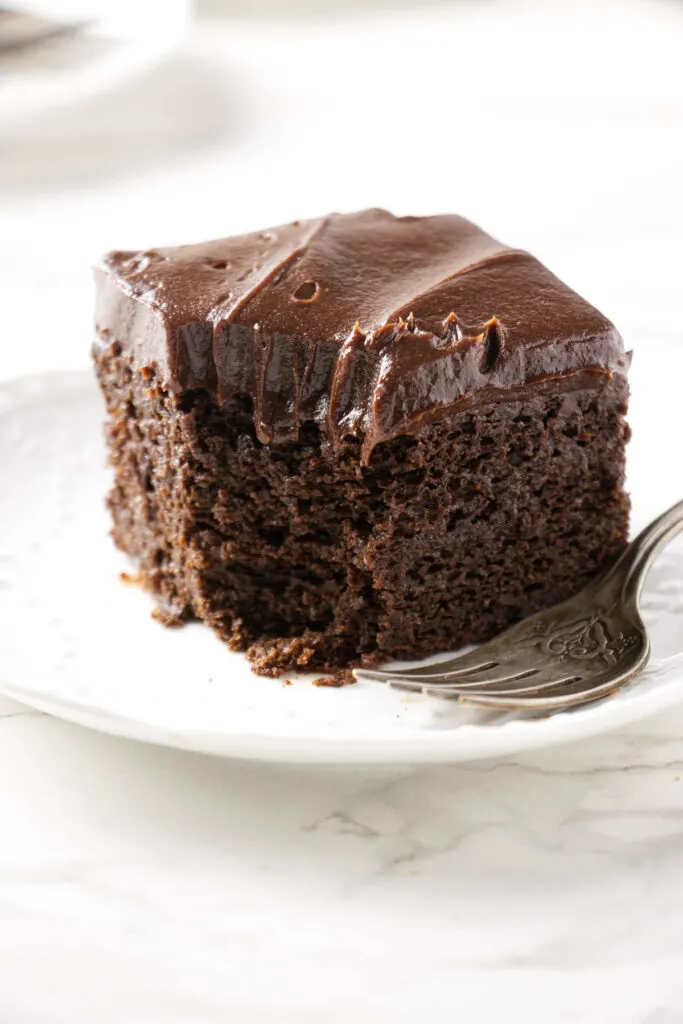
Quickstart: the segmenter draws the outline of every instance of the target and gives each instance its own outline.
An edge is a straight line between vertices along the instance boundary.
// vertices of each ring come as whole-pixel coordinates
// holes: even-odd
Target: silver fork
[[[653,522],[632,541],[613,566],[569,600],[530,617],[468,654],[427,666],[389,671],[360,668],[353,671],[356,679],[386,682],[397,688],[451,698],[467,704],[498,710],[558,711],[606,697],[626,685],[645,667],[650,655],[650,645],[639,610],[639,600],[645,576],[656,555],[683,527],[683,502],[678,503]]]

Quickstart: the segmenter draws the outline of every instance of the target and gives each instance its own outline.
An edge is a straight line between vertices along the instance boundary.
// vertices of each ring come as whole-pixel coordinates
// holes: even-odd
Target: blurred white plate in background
[[[52,0],[41,4],[24,0],[4,0],[2,8],[25,16],[28,31],[31,19],[45,19],[45,24],[64,25],[65,31],[30,45],[11,47],[17,31],[7,15],[7,44],[3,49],[2,22],[0,17],[0,128],[29,120],[34,115],[76,104],[116,87],[152,66],[176,48],[182,39],[189,21],[190,0],[77,0]]]

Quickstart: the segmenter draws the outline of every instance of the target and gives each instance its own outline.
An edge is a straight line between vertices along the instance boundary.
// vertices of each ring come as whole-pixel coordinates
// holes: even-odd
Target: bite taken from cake
[[[97,267],[95,366],[107,407],[107,440],[115,479],[108,499],[115,543],[137,563],[141,580],[157,597],[162,621],[204,620],[232,647],[248,650],[256,670],[268,674],[303,669],[324,672],[399,658],[417,658],[488,639],[516,620],[568,597],[620,554],[628,538],[629,503],[624,491],[628,357],[616,327],[528,253],[507,247],[458,216],[396,217],[379,209],[291,224],[203,244],[108,254]]]

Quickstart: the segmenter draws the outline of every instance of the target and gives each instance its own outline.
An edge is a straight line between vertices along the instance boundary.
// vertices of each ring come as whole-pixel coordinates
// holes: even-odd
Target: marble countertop
[[[326,770],[232,763],[101,736],[4,702],[0,706],[0,820],[4,824],[0,864],[0,1016],[7,1024],[95,1021],[99,1024],[246,1021],[496,1021],[678,1024],[683,997],[683,710],[635,728],[541,756],[455,768]]]
[[[221,761],[90,733],[0,698],[0,1023],[5,1024],[208,1024],[215,1022],[501,1021],[549,1024],[679,1024],[683,1012],[683,709],[567,748],[490,763],[423,769],[311,769]],[[281,26],[265,15],[197,28],[183,51],[119,93],[4,130],[0,163],[0,293],[4,334],[0,378],[86,362],[92,312],[88,266],[103,248],[160,245],[262,226],[293,217],[379,204],[404,212],[459,209],[514,244],[530,247],[635,337],[642,326],[671,337],[679,329],[682,153],[676,143],[683,120],[683,8],[675,2],[510,5],[503,0],[377,12],[298,17]],[[34,642],[40,623],[27,623],[27,642]]]

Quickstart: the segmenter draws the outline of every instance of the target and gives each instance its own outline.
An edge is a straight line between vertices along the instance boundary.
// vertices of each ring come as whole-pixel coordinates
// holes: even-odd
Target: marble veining
[[[310,769],[227,762],[100,736],[2,702],[0,709],[0,778],[13,771],[17,783],[0,788],[0,818],[5,824],[0,862],[0,1005],[13,1007],[12,1021],[72,1020],[76,997],[96,1021],[376,1020],[389,1008],[397,1020],[451,1020],[455,1012],[470,1020],[570,1021],[675,1024],[683,988],[679,969],[683,946],[683,710],[570,747],[495,763],[422,769]],[[41,984],[28,984],[38,965]],[[48,999],[53,1017],[42,1017]]]

